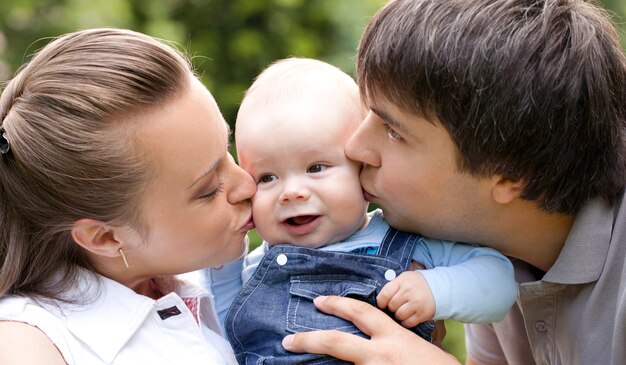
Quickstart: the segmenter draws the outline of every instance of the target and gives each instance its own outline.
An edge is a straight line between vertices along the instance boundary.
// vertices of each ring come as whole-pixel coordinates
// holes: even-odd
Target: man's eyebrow
[[[410,133],[403,124],[400,123],[395,120],[391,115],[384,111],[374,108],[370,108],[370,110],[382,119],[390,126],[395,129],[402,131],[402,132],[410,135]]]
[[[224,157],[223,157],[219,159],[206,170],[190,184],[187,188],[188,189],[192,188],[194,185],[207,176],[217,169],[217,167],[221,165],[224,160]]]

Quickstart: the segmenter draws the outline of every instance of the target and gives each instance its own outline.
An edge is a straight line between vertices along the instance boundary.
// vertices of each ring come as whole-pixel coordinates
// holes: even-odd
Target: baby
[[[516,299],[516,290],[512,266],[508,259],[492,249],[433,239],[397,231],[387,224],[380,209],[367,213],[368,205],[359,182],[360,165],[345,156],[344,145],[366,115],[356,84],[352,78],[335,67],[317,60],[291,58],[276,62],[261,73],[247,92],[238,113],[235,136],[239,163],[257,182],[257,191],[253,199],[253,218],[258,232],[265,242],[242,260],[219,269],[206,269],[203,274],[204,284],[215,295],[217,310],[222,320],[230,306],[225,322],[225,330],[239,360],[290,357],[288,362],[314,361],[313,355],[287,353],[279,343],[285,335],[298,331],[335,328],[346,331],[359,332],[350,323],[314,310],[312,299],[320,295],[348,295],[372,302],[392,313],[401,324],[428,339],[433,325],[421,322],[443,319],[452,319],[464,322],[491,322],[500,320]],[[412,270],[411,262],[419,263],[422,270]],[[236,299],[235,286],[244,285]]]

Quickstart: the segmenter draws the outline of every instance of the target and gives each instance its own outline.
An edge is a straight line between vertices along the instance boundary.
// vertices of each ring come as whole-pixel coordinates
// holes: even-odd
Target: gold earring
[[[124,253],[121,247],[120,249],[119,247],[118,251],[120,254],[123,260],[124,264],[127,269],[129,268],[129,265]]]

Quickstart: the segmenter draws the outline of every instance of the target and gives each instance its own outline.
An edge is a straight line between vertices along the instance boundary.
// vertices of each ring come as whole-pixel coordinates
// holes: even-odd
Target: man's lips
[[[373,181],[365,176],[366,171],[364,166],[359,177],[360,183],[362,188],[363,194],[365,200],[371,202],[377,199],[377,196],[371,193],[367,190],[367,186]]]
[[[369,193],[364,189],[363,190],[363,195],[365,200],[371,202],[376,199],[376,196],[373,195]]]

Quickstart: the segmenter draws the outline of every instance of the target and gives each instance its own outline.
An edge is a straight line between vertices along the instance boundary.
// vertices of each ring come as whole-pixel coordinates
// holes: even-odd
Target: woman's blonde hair
[[[94,269],[71,237],[70,228],[79,218],[89,218],[107,222],[123,222],[140,227],[141,218],[135,208],[142,190],[150,180],[150,172],[147,164],[134,144],[131,116],[149,108],[161,105],[179,95],[187,88],[192,73],[187,59],[173,48],[146,35],[126,30],[110,29],[93,29],[64,35],[45,46],[6,86],[0,98],[0,120],[10,147],[9,152],[0,156],[0,295],[17,294],[45,298],[59,298],[60,293],[75,282],[79,266]],[[53,285],[49,279],[52,275],[62,275]]]

